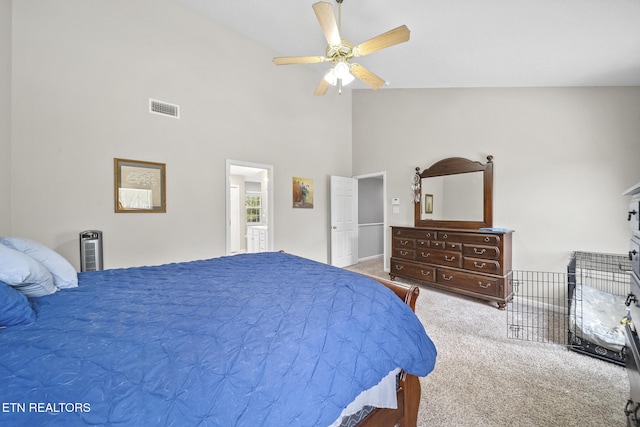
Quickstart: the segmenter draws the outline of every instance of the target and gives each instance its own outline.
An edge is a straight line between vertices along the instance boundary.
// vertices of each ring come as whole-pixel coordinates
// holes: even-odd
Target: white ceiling
[[[387,81],[393,88],[509,87],[590,86],[640,86],[640,0],[344,0],[342,7],[342,36],[356,44],[403,24],[411,29],[411,41],[359,58],[358,62]],[[230,28],[272,49],[275,56],[324,55],[326,43],[311,6],[318,0],[285,0],[275,1],[253,0],[176,0],[207,15]],[[318,69],[319,79],[329,64],[289,65],[296,67],[306,66]],[[367,87],[360,83],[355,88]]]

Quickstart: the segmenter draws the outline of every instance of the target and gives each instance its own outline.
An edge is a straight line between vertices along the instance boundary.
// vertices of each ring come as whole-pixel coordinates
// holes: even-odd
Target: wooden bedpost
[[[362,421],[356,427],[402,426],[403,427],[416,427],[421,396],[421,388],[419,378],[416,376],[402,372],[397,395],[398,409],[376,409]],[[382,284],[390,289],[409,306],[415,313],[415,307],[416,301],[419,295],[419,290],[418,286],[406,285],[396,282],[392,282],[378,277],[368,276]]]
[[[418,413],[421,397],[421,385],[418,377],[407,374],[404,381],[405,395],[405,400],[404,404],[405,408],[404,421],[400,426],[417,426]]]

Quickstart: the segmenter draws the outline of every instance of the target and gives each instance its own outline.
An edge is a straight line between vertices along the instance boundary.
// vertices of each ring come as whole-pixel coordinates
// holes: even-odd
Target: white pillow
[[[78,282],[77,273],[75,269],[66,259],[56,252],[40,243],[26,238],[6,237],[0,237],[0,243],[8,247],[26,254],[38,261],[48,269],[53,277],[53,283],[59,289],[73,288],[78,286]]]
[[[0,281],[4,282],[28,297],[39,297],[55,293],[57,289],[53,283],[53,279],[51,274],[44,265],[27,255],[4,245],[0,243]]]

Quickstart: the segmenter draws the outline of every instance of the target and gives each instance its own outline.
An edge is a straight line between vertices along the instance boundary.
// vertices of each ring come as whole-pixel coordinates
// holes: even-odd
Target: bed
[[[339,425],[348,405],[359,398],[392,382],[397,409],[374,408],[365,401],[359,404],[369,413],[357,426],[396,425],[415,426],[420,398],[419,376],[426,376],[435,368],[436,350],[413,310],[419,289],[371,278],[292,255],[276,252],[241,255],[166,265],[77,273],[78,283],[45,296],[28,298],[35,318],[0,329],[0,425],[106,425],[321,426]]]

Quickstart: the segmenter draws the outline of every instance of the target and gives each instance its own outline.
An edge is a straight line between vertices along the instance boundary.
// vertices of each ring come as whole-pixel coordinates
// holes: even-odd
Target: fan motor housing
[[[333,62],[340,61],[340,60],[347,61],[353,59],[353,44],[345,39],[341,39],[341,45],[328,45],[327,47],[325,56]]]

